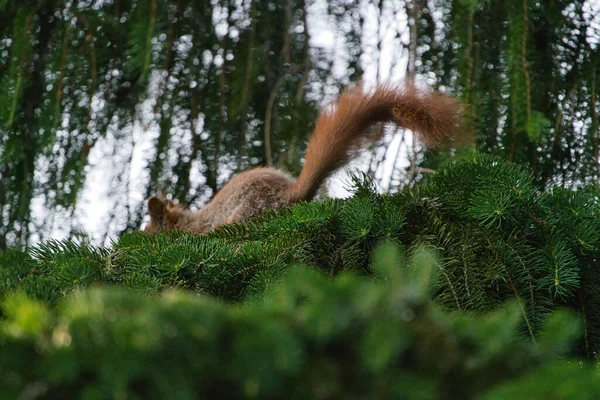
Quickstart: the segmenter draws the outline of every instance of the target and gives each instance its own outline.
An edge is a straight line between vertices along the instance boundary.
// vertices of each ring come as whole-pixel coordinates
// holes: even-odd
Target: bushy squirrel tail
[[[413,83],[407,83],[403,86],[382,85],[367,93],[360,85],[349,88],[340,96],[337,102],[320,111],[313,134],[309,141],[305,157],[305,164],[297,181],[290,190],[289,197],[292,203],[312,199],[325,179],[338,168],[342,166],[367,145],[378,141],[383,135],[382,123],[393,123],[400,127],[412,130],[423,144],[428,147],[433,147],[464,136],[462,115],[464,107],[458,100],[441,92],[417,88]]]

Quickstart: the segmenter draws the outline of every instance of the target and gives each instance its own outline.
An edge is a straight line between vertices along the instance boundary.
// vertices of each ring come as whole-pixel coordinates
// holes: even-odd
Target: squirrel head
[[[154,196],[148,200],[147,206],[150,219],[144,230],[148,233],[153,234],[165,229],[175,229],[180,218],[184,211],[182,207],[173,203],[172,201]]]

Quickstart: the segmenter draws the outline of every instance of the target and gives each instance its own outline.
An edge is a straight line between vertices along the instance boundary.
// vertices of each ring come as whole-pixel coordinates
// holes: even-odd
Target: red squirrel
[[[144,230],[150,234],[165,229],[174,229],[203,233],[211,231],[221,225],[245,220],[266,210],[284,207],[298,202],[311,200],[326,178],[349,160],[368,144],[378,141],[382,135],[381,123],[393,123],[400,127],[412,130],[425,146],[435,146],[459,137],[462,132],[462,115],[463,107],[459,101],[441,92],[421,89],[409,82],[403,86],[381,85],[370,91],[364,91],[361,85],[348,88],[335,103],[321,110],[305,154],[305,163],[297,180],[288,173],[275,168],[263,167],[247,170],[234,177],[199,211],[193,212],[162,198],[152,196],[147,203],[150,220]]]

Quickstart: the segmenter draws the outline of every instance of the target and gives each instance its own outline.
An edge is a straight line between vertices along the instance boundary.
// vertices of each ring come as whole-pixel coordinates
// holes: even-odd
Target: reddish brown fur
[[[266,210],[280,208],[296,202],[312,199],[323,182],[330,174],[345,163],[367,144],[379,140],[383,131],[378,125],[389,122],[414,131],[421,142],[428,146],[435,146],[462,136],[462,105],[455,99],[440,92],[420,90],[410,83],[403,87],[379,86],[372,92],[366,94],[361,86],[352,87],[343,93],[336,104],[324,109],[320,114],[306,151],[305,164],[297,181],[286,172],[272,168],[258,168],[246,171],[231,179],[204,208],[194,213],[163,199],[154,197],[149,200],[148,207],[151,219],[146,228],[146,232],[153,233],[163,229],[179,229],[202,233],[210,231],[220,225],[235,222],[257,215]]]

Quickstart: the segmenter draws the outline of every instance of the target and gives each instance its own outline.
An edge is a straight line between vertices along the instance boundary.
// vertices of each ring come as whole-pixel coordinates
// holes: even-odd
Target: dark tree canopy
[[[199,205],[210,197],[231,174],[254,165],[274,164],[298,172],[305,141],[318,106],[367,71],[374,80],[383,80],[385,67],[397,81],[399,71],[406,71],[457,94],[473,106],[478,149],[521,163],[531,169],[538,185],[575,186],[599,181],[598,79],[600,72],[598,8],[588,1],[426,1],[421,0],[360,2],[224,0],[0,1],[0,249],[27,244],[52,236],[59,226],[64,236],[83,231],[81,216],[83,194],[93,198],[100,189],[110,212],[107,220],[101,220],[97,231],[113,235],[141,226],[144,198],[160,190],[185,203]],[[390,188],[419,179],[418,165],[435,169],[448,155],[427,153],[409,154],[409,169],[394,165]],[[373,155],[370,169],[380,168],[384,158],[397,157],[384,147]],[[107,178],[102,182],[90,178],[90,171],[100,165]],[[323,46],[323,37],[333,32],[333,46]]]

